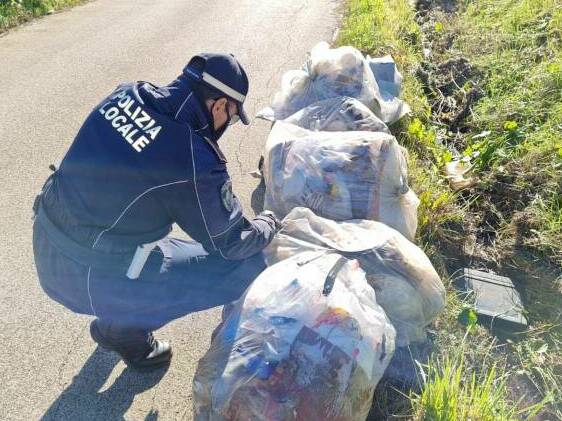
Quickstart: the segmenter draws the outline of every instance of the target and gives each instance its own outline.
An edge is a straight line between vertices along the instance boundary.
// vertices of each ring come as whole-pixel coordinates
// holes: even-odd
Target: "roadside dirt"
[[[448,260],[446,265],[449,274],[463,267],[487,270],[502,274],[511,278],[522,295],[531,326],[562,323],[562,312],[559,307],[559,298],[562,291],[562,268],[546,256],[537,256],[527,247],[533,228],[526,210],[538,189],[547,188],[556,189],[562,186],[546,186],[545,175],[529,169],[516,168],[514,163],[508,163],[499,171],[479,173],[480,181],[476,186],[460,192],[458,199],[470,205],[463,227],[458,227],[458,236],[463,239],[462,244],[446,245],[443,252]],[[476,130],[471,121],[471,109],[485,94],[481,86],[486,75],[484,70],[477,67],[460,51],[455,48],[456,30],[454,21],[459,10],[457,2],[452,0],[417,0],[415,4],[416,10],[416,20],[422,29],[424,59],[415,73],[422,83],[431,108],[431,122],[437,129],[437,140],[447,147],[455,157],[467,147],[468,136],[473,136]],[[517,375],[509,387],[509,392],[514,401],[524,398],[519,404],[526,406],[541,401],[541,394],[536,385],[528,376]],[[535,419],[553,419],[548,407]],[[506,343],[505,354],[509,361],[512,344]]]
[[[458,34],[454,22],[459,9],[455,0],[417,0],[415,4],[416,10],[416,20],[422,29],[422,42],[425,58],[416,71],[416,75],[422,83],[431,108],[431,120],[437,131],[437,141],[447,147],[457,157],[467,146],[476,129],[471,118],[472,109],[485,94],[481,86],[486,75],[484,70],[477,67],[454,44]],[[501,262],[518,252],[534,227],[530,225],[525,210],[533,199],[537,190],[548,187],[554,191],[562,186],[545,186],[545,175],[529,169],[523,171],[513,163],[508,163],[499,171],[479,173],[480,181],[476,186],[460,192],[459,200],[470,203],[468,217],[459,233],[465,240],[464,244],[451,247],[450,254],[465,263],[475,265],[479,268],[497,270],[502,266]]]
[[[470,107],[482,97],[483,93],[479,87],[479,82],[482,76],[481,72],[460,52],[452,51],[456,34],[453,30],[444,29],[447,22],[451,21],[457,11],[456,1],[418,0],[416,4],[416,20],[423,32],[422,43],[425,59],[420,65],[417,71],[417,76],[423,83],[426,95],[430,102],[434,122],[444,129],[441,134],[441,139],[449,146],[457,147],[462,133],[468,130],[465,121],[470,112]]]

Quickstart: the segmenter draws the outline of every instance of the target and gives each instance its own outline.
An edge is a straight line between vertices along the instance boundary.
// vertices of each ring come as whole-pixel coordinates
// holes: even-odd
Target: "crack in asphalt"
[[[74,353],[80,344],[78,340],[81,335],[86,328],[82,327],[78,329],[78,331],[74,338],[73,343],[59,367],[58,371],[56,384],[60,387],[59,393],[63,394],[65,390],[69,383],[68,381],[63,384],[61,384],[64,369],[70,360],[70,356]],[[58,399],[56,407],[54,410],[53,419],[58,419],[58,413],[63,400]]]
[[[238,146],[235,152],[235,157],[238,164],[239,169],[239,173],[242,177],[243,173],[243,164],[240,157],[241,149],[242,145],[242,141],[244,137],[245,136],[239,136],[238,145]]]

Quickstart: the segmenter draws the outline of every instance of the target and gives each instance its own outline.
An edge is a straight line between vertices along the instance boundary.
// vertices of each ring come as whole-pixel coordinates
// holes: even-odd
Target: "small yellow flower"
[[[511,121],[506,121],[504,124],[504,130],[513,131],[517,129],[518,127],[518,126],[517,122],[513,121],[509,120]]]

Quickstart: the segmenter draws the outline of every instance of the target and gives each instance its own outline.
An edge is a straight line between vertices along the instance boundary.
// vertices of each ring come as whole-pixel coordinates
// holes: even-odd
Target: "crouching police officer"
[[[263,213],[251,220],[245,218],[239,201],[233,193],[225,157],[216,143],[228,127],[239,119],[245,124],[249,124],[243,106],[248,89],[248,79],[242,67],[232,55],[201,54],[192,58],[179,77],[167,86],[161,87],[145,82],[122,84],[93,110],[84,123],[58,169],[49,177],[36,201],[33,240],[36,266],[41,286],[50,297],[75,312],[96,316],[90,327],[92,338],[101,346],[119,353],[128,365],[138,369],[153,369],[168,363],[171,357],[171,347],[167,342],[154,339],[151,332],[172,320],[190,313],[225,304],[237,299],[265,266],[261,251],[272,239],[280,224],[271,213]],[[195,241],[184,241],[167,236],[175,222]]]

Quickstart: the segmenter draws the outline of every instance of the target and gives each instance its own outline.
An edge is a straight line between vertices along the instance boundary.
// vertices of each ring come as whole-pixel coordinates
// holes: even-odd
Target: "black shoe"
[[[144,357],[139,359],[131,360],[123,358],[126,364],[130,367],[140,371],[148,371],[157,369],[166,366],[170,363],[172,356],[172,351],[171,346],[167,341],[154,339],[152,332],[149,335],[149,342],[151,349],[149,353]]]
[[[95,342],[105,349],[116,352],[122,357],[127,366],[140,371],[148,371],[155,370],[168,365],[172,356],[172,350],[170,344],[166,341],[154,339],[152,332],[148,332],[138,329],[124,328],[109,324],[105,324],[99,323],[99,320],[94,320],[90,326],[90,330],[91,336]]]

